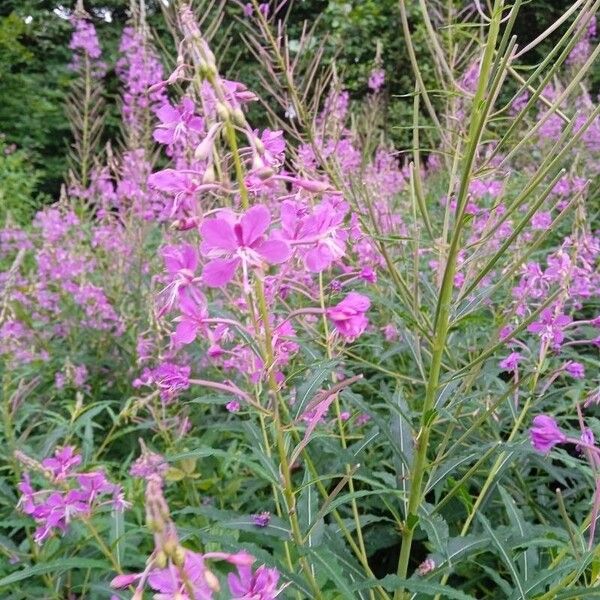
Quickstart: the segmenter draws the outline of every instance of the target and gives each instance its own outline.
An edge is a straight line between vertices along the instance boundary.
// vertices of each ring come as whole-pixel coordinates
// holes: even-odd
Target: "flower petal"
[[[178,324],[174,334],[173,335],[173,340],[176,345],[186,345],[192,343],[196,338],[197,327],[193,321],[185,319]]]
[[[240,261],[238,258],[228,260],[222,259],[216,259],[209,262],[205,265],[202,276],[202,279],[205,284],[210,287],[222,287],[226,285],[230,282]]]
[[[267,207],[260,204],[252,207],[242,216],[240,221],[242,232],[242,237],[244,245],[251,246],[264,234],[271,222],[271,216]]]
[[[224,219],[220,218],[206,219],[201,226],[201,233],[203,240],[201,247],[201,252],[205,255],[209,254],[211,250],[216,249],[226,250],[232,252],[236,250],[238,246],[232,225]]]
[[[331,264],[334,259],[333,253],[331,251],[325,244],[320,244],[308,251],[305,256],[305,263],[308,270],[314,273],[318,273],[323,271]]]
[[[290,246],[284,241],[280,240],[267,240],[261,244],[256,248],[257,252],[263,257],[265,261],[271,264],[277,264],[282,263],[288,260],[291,254]]]

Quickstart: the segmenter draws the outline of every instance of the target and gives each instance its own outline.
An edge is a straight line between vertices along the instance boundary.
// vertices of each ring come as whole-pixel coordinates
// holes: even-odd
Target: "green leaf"
[[[499,553],[502,560],[511,574],[511,576],[519,591],[519,596],[522,600],[526,600],[526,594],[524,588],[524,582],[521,581],[521,577],[516,568],[514,558],[511,553],[504,545],[497,534],[493,529],[488,521],[482,513],[477,516],[490,536]]]
[[[423,504],[420,509],[419,513],[420,521],[420,526],[425,532],[434,552],[442,554],[445,558],[447,554],[447,548],[449,537],[449,529],[448,525],[442,516],[438,513],[433,513],[433,506],[427,504]]]
[[[399,387],[394,395],[394,399],[397,405],[398,411],[392,417],[390,433],[396,438],[400,451],[406,460],[402,460],[397,456],[394,457],[394,462],[398,487],[404,492],[405,496],[402,501],[404,517],[406,518],[408,510],[408,497],[410,490],[410,470],[412,465],[414,454],[414,446],[412,430],[408,417],[409,412],[407,402]]]
[[[81,558],[66,558],[45,563],[27,567],[8,576],[0,579],[0,587],[8,586],[12,584],[32,577],[49,573],[59,573],[73,569],[102,569],[106,571],[108,566],[106,562],[101,560]]]
[[[358,590],[369,589],[380,586],[388,590],[395,590],[402,588],[410,592],[434,596],[439,594],[446,600],[475,600],[475,598],[463,592],[444,585],[424,580],[414,579],[403,579],[395,575],[387,575],[382,579],[369,581],[354,587]]]
[[[111,547],[114,551],[115,557],[118,565],[121,566],[123,558],[124,546],[122,543],[122,538],[124,534],[124,516],[123,511],[113,510],[112,513],[110,537]]]
[[[331,374],[340,361],[337,360],[320,361],[312,369],[308,376],[302,384],[298,386],[297,391],[295,407],[295,419],[299,418],[306,406],[320,390],[324,381],[331,376]]]
[[[309,530],[319,509],[319,499],[317,491],[311,482],[310,472],[306,470],[301,490],[299,493],[296,508],[301,529],[306,539],[308,546],[313,547],[318,546],[322,540],[323,528],[323,518]]]
[[[343,571],[340,566],[334,553],[325,547],[321,547],[317,550],[308,549],[308,553],[312,558],[311,562],[316,565],[320,564],[323,568],[328,577],[335,585],[336,591],[340,593],[342,598],[355,598],[354,591],[350,585],[348,574]]]

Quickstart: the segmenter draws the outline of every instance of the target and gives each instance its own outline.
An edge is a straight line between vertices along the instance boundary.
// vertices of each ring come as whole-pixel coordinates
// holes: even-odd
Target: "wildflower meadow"
[[[42,77],[11,117],[0,108],[0,594],[1,600],[274,600],[446,600],[600,599],[600,264],[600,119],[597,16],[600,0],[559,1],[548,15],[543,0],[412,0],[306,3],[301,0],[129,0],[106,2],[52,4],[45,22],[33,2],[16,3],[0,28],[0,54],[23,43],[23,58],[0,63],[7,77],[24,77],[35,29],[49,57],[58,51],[64,63],[60,123],[33,115],[51,113],[49,82]],[[359,42],[338,33],[351,23],[377,32],[360,38],[361,60],[344,58]],[[43,127],[64,136],[64,153],[41,151]],[[64,45],[49,44],[53,26],[69,33]],[[47,173],[58,163],[62,170],[56,187]],[[18,139],[15,123],[33,119]],[[14,103],[19,84],[1,102]],[[532,35],[534,14],[544,21]]]

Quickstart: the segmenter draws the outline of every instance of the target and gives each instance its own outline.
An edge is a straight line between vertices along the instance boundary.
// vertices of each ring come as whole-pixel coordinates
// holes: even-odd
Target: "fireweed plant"
[[[321,65],[322,50],[307,26],[299,41],[286,39],[286,2],[240,2],[237,29],[257,59],[264,90],[250,90],[231,74],[224,76],[211,46],[222,16],[218,2],[193,7],[177,2],[163,11],[176,46],[172,58],[160,55],[146,22],[144,2],[132,2],[115,69],[121,83],[122,138],[100,148],[105,63],[92,20],[79,2],[73,16],[73,94],[68,107],[74,135],[72,171],[59,202],[39,212],[28,228],[8,222],[0,232],[0,342],[4,455],[1,474],[0,589],[3,598],[156,598],[162,600],[310,598],[418,599],[423,598],[575,598],[596,596],[600,566],[597,520],[600,512],[599,336],[600,248],[597,180],[600,169],[600,110],[585,82],[599,51],[595,27],[600,0],[578,0],[547,32],[525,45],[511,35],[522,2],[418,3],[438,84],[436,91],[425,89],[404,0],[397,13],[414,71],[413,121],[389,125],[412,129],[413,146],[400,153],[384,138],[386,68],[376,47],[363,105],[351,100],[334,65]],[[551,34],[558,40],[541,63],[527,64],[528,53]],[[260,127],[248,116],[264,112]]]

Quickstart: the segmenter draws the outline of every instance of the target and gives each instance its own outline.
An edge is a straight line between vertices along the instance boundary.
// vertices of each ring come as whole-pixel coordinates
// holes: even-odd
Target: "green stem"
[[[427,464],[427,453],[431,431],[436,419],[435,402],[440,379],[443,358],[448,335],[450,311],[457,257],[459,252],[464,213],[468,198],[468,189],[475,157],[484,126],[487,109],[486,95],[499,28],[503,0],[496,0],[487,42],[481,66],[479,82],[473,102],[469,133],[469,139],[457,201],[456,222],[449,249],[436,309],[431,364],[421,415],[420,429],[416,441],[416,453],[410,476],[410,490],[405,524],[402,533],[402,540],[397,572],[400,578],[406,578],[415,528],[418,521],[418,510],[422,500],[422,486]],[[401,587],[395,594],[395,600],[401,600],[404,596],[404,591]]]

